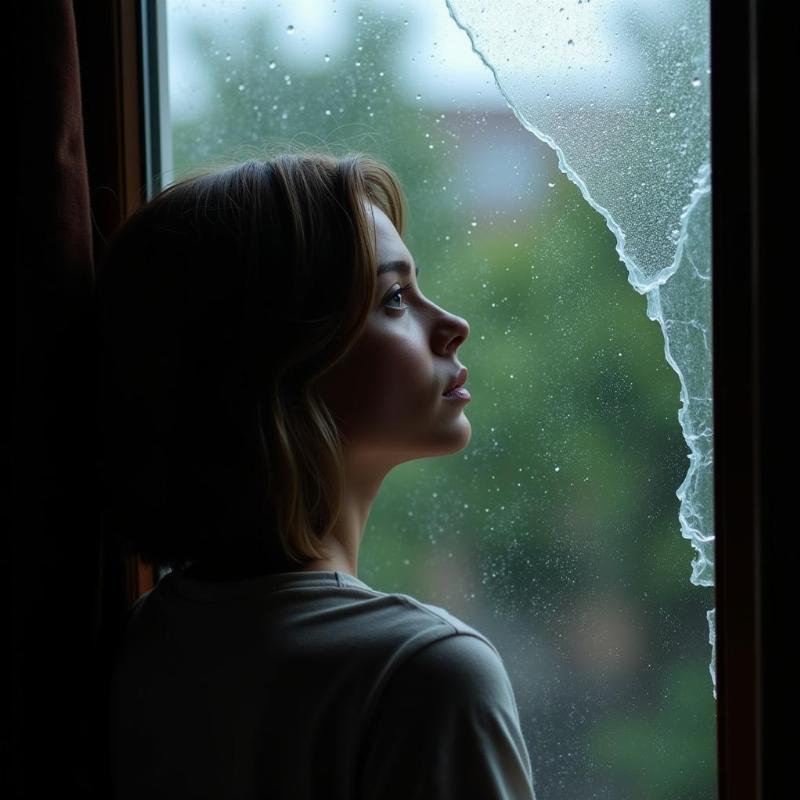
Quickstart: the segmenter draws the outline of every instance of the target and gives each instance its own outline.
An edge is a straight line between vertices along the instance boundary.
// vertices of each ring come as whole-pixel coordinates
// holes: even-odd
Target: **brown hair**
[[[338,521],[343,496],[342,441],[335,419],[314,389],[315,381],[339,362],[362,333],[373,302],[377,264],[366,199],[383,209],[402,236],[406,205],[398,179],[390,169],[371,156],[352,152],[340,158],[316,153],[292,153],[198,173],[165,189],[135,212],[118,230],[99,266],[97,283],[102,351],[103,496],[107,529],[145,558],[177,569],[192,563],[260,558],[280,567],[326,556],[319,542]]]

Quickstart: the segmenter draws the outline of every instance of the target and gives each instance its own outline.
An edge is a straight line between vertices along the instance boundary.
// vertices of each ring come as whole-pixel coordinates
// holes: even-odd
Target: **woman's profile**
[[[133,605],[116,653],[109,695],[109,760],[116,798],[327,798],[533,799],[532,774],[513,690],[500,654],[483,634],[443,609],[402,594],[379,592],[357,578],[359,549],[372,504],[386,475],[401,462],[459,452],[470,442],[467,391],[451,391],[467,379],[458,351],[471,332],[467,321],[430,301],[421,289],[417,264],[403,241],[407,201],[392,169],[366,154],[286,153],[198,173],[167,188],[135,212],[116,234],[99,269],[97,285],[101,312],[105,514],[112,530],[140,555],[171,569]]]

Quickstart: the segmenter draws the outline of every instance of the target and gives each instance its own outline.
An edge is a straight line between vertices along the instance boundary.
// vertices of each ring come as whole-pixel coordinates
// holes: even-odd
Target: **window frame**
[[[765,510],[762,501],[763,428],[766,417],[763,394],[766,302],[759,264],[769,254],[777,257],[778,240],[764,235],[767,224],[776,224],[765,212],[770,193],[759,165],[767,163],[767,119],[777,121],[777,96],[773,105],[769,92],[781,78],[774,37],[786,23],[777,19],[778,10],[751,0],[710,1],[712,217],[712,352],[714,445],[715,579],[718,797],[727,800],[762,798],[766,781],[764,769],[764,617],[767,562],[762,536]],[[79,26],[98,39],[108,33],[111,89],[92,92],[90,77],[83,81],[86,125],[97,125],[101,136],[113,131],[103,148],[104,182],[115,194],[116,206],[92,201],[94,212],[103,215],[108,234],[160,187],[156,182],[171,166],[155,135],[166,113],[158,40],[163,33],[164,0],[114,0],[103,12],[75,10]],[[125,556],[124,583],[128,603],[155,585],[156,569],[136,556]],[[83,32],[90,57],[106,45],[88,45],[90,35]],[[97,254],[105,244],[101,235],[95,239]]]

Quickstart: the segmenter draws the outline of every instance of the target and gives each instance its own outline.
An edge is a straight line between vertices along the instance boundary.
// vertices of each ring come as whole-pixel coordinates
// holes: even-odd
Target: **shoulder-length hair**
[[[391,170],[371,156],[357,153],[338,158],[316,153],[292,153],[198,173],[165,189],[135,212],[117,231],[98,267],[97,287],[101,338],[102,487],[106,529],[147,560],[171,567],[259,558],[280,568],[327,556],[320,543],[339,519],[343,495],[342,439],[335,419],[315,390],[315,382],[341,360],[361,334],[371,310],[376,283],[376,248],[366,200],[382,208],[402,236],[406,211],[401,185]]]

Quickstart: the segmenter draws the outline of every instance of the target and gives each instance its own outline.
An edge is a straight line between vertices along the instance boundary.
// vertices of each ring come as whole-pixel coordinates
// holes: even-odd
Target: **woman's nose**
[[[442,310],[442,318],[439,323],[437,330],[437,334],[443,347],[445,352],[449,352],[455,349],[469,337],[470,331],[470,326],[467,320],[461,316]]]

